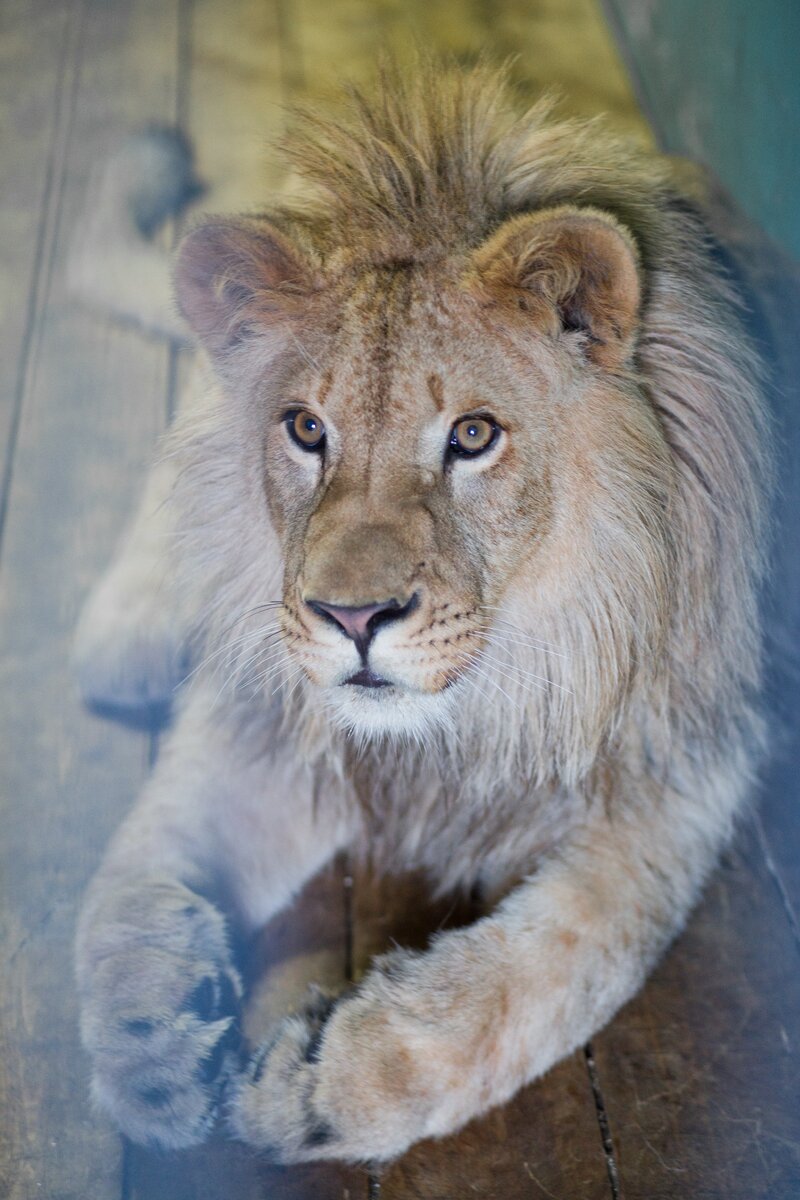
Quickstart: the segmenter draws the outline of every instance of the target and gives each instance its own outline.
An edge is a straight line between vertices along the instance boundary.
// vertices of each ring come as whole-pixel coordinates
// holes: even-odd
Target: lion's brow
[[[317,394],[315,399],[317,404],[320,408],[324,406],[326,400],[332,388],[334,380],[334,371],[329,367],[324,370],[321,378]]]
[[[434,372],[427,376],[427,384],[429,392],[437,411],[442,412],[445,406],[444,391],[443,380],[439,374]]]

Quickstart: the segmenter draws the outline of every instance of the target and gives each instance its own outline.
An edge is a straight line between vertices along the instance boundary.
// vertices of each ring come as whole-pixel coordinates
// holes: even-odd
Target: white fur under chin
[[[341,685],[324,691],[324,708],[329,719],[337,726],[355,739],[365,741],[386,737],[396,741],[426,744],[435,733],[456,733],[456,689],[450,688],[432,695],[397,687],[372,689],[354,686]]]

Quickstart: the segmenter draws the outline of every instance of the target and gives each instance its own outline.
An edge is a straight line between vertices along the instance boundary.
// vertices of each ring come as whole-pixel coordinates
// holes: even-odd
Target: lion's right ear
[[[190,230],[179,246],[174,269],[176,295],[182,316],[215,359],[223,358],[250,336],[267,332],[298,318],[309,296],[316,288],[313,269],[294,245],[268,222],[254,219],[224,219],[212,218]]]

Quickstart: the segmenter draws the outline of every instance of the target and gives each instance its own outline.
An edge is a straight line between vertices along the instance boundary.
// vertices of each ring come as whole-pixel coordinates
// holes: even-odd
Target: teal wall
[[[800,260],[800,0],[605,0],[607,11],[646,112],[665,150],[695,158],[709,165],[746,212]]]

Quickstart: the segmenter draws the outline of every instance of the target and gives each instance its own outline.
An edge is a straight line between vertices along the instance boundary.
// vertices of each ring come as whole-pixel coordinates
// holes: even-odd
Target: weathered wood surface
[[[381,1195],[385,1200],[540,1197],[579,1200],[607,1197],[785,1197],[800,1194],[797,1048],[800,1043],[800,986],[790,904],[799,902],[797,789],[791,766],[776,765],[766,787],[763,837],[748,829],[713,882],[689,929],[641,994],[595,1042],[592,1072],[578,1053],[504,1107],[449,1140],[422,1144],[377,1176],[328,1166],[280,1171],[221,1138],[190,1154],[156,1156],[125,1145],[87,1104],[87,1063],[78,1047],[71,965],[72,932],[81,890],[145,772],[152,746],[146,737],[87,716],[77,705],[68,676],[68,643],[80,599],[110,553],[182,371],[166,348],[77,311],[64,295],[60,270],[90,163],[131,125],[179,116],[197,142],[201,171],[213,186],[204,206],[224,210],[257,205],[284,182],[265,143],[283,128],[285,102],[323,96],[339,75],[368,76],[382,46],[414,38],[470,61],[482,50],[520,56],[513,69],[524,97],[553,84],[565,90],[567,112],[607,110],[632,133],[650,137],[593,0],[504,0],[496,5],[466,0],[339,0],[157,0],[10,0],[5,11],[7,72],[0,83],[0,113],[13,185],[0,199],[0,311],[4,320],[0,374],[0,433],[12,467],[0,571],[0,775],[4,836],[0,862],[3,926],[1,1195],[99,1200],[249,1200],[269,1196],[320,1200]],[[392,941],[422,946],[430,932],[469,914],[429,905],[415,880],[350,879],[341,861],[310,885],[296,906],[273,921],[252,953],[253,995],[247,1027],[254,1040],[295,1004],[309,981],[342,986]],[[791,329],[777,266],[765,283],[773,322]]]
[[[734,851],[726,856],[689,928],[639,995],[593,1044],[613,1138],[622,1194],[629,1200],[663,1200],[676,1196],[723,1197],[727,1200],[787,1200],[800,1194],[800,977],[797,949],[765,866],[757,833],[750,825],[737,840]]]
[[[39,75],[42,96],[53,94],[56,146],[44,138],[45,165],[24,167],[33,181],[49,170],[51,203],[42,204],[39,185],[27,199],[45,226],[36,232],[44,251],[14,268],[22,311],[34,288],[34,309],[0,566],[0,791],[3,809],[0,872],[3,929],[2,1004],[2,1114],[7,1147],[0,1161],[0,1193],[15,1200],[37,1196],[107,1200],[120,1194],[119,1139],[89,1109],[86,1061],[77,1043],[72,944],[76,906],[101,849],[145,775],[147,760],[146,740],[86,715],[76,701],[67,661],[72,630],[82,595],[110,553],[163,419],[167,380],[165,349],[78,312],[64,294],[62,275],[65,242],[81,202],[89,163],[129,126],[150,117],[173,118],[176,62],[176,5],[168,0],[103,0],[71,6],[77,32],[64,35],[63,73],[70,84],[54,91],[52,58],[39,35],[55,10],[49,0],[28,4],[31,44],[19,40],[16,72],[32,76],[20,91],[20,103],[27,106]]]
[[[59,205],[58,183],[63,172],[64,130],[68,95],[74,69],[79,28],[76,0],[59,0],[34,7],[21,0],[9,0],[0,18],[0,144],[2,148],[3,187],[0,191],[0,531],[3,526],[20,413],[30,367],[32,338],[49,272],[54,221]]]

